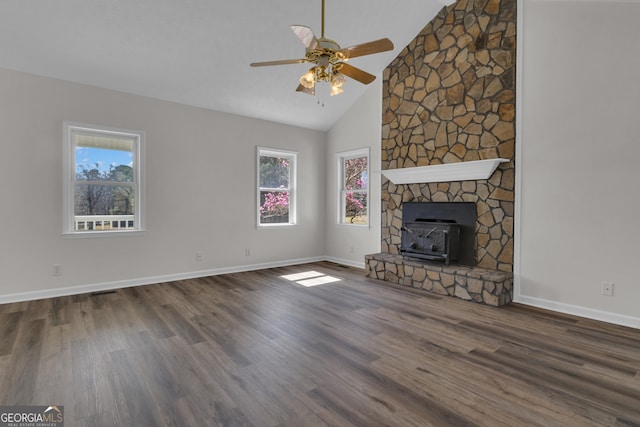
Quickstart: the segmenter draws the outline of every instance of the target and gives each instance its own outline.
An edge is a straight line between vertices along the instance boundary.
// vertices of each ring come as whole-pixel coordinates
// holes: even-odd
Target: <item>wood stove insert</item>
[[[473,202],[410,202],[402,205],[403,215],[400,252],[404,257],[443,262],[447,265],[452,262],[462,265],[475,266],[475,234],[476,208]]]

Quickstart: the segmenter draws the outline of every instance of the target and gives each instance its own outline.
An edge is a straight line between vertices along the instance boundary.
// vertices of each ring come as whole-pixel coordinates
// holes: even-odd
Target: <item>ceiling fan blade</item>
[[[340,67],[337,71],[347,76],[364,84],[369,84],[377,78],[375,76],[364,71],[356,67],[351,66],[350,64],[344,63],[340,63]]]
[[[340,51],[347,59],[366,55],[378,53],[386,51],[392,50],[394,47],[393,43],[387,38],[381,39],[344,48]]]
[[[292,25],[291,28],[296,35],[299,39],[304,45],[308,49],[316,49],[320,47],[318,40],[311,29],[309,27],[300,25]]]
[[[299,84],[296,90],[298,92],[300,92],[308,94],[313,96],[314,94],[315,96],[315,87],[309,88],[304,87],[302,84]]]
[[[250,66],[253,67],[270,66],[277,65],[281,65],[294,64],[303,63],[307,62],[306,58],[304,59],[296,59],[280,60],[263,62],[259,62],[251,63]]]

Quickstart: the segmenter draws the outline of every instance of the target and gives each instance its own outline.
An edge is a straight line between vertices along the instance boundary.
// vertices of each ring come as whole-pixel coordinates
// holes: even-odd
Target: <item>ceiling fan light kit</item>
[[[364,84],[369,84],[375,80],[375,76],[346,63],[351,58],[393,50],[393,43],[387,38],[356,45],[344,49],[336,42],[324,37],[324,0],[322,0],[322,27],[321,37],[317,38],[309,27],[300,25],[292,25],[291,28],[306,49],[304,58],[296,59],[251,63],[252,67],[306,63],[315,64],[307,72],[300,77],[296,91],[312,95],[316,94],[316,84],[325,83],[329,85],[331,97],[343,92],[343,86],[345,82],[345,76],[349,77]]]

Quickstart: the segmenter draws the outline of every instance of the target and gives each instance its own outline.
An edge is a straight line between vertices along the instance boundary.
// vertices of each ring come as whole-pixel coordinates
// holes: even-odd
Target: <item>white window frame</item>
[[[257,147],[256,164],[256,223],[258,228],[266,228],[296,226],[297,222],[297,173],[298,153],[292,151],[277,149],[262,147]],[[276,190],[281,189],[272,189],[260,186],[260,158],[263,157],[285,157],[291,159],[290,167],[289,186],[289,221],[286,223],[261,223],[260,216],[260,197],[261,191]]]
[[[357,227],[370,227],[370,180],[371,176],[370,167],[370,148],[362,148],[354,150],[336,153],[337,175],[337,224],[342,226]],[[366,191],[367,199],[366,219],[367,218],[366,224],[353,224],[344,221],[346,206],[345,202],[346,195],[344,169],[344,161],[361,157],[367,157],[367,182],[366,189],[361,190],[357,190],[355,192]],[[352,192],[355,190],[347,190]]]
[[[127,236],[141,234],[145,231],[144,224],[144,207],[143,162],[144,132],[140,131],[73,122],[63,121],[63,237],[102,237]],[[78,134],[124,138],[131,139],[133,146],[133,186],[135,194],[134,213],[134,228],[129,229],[102,231],[91,230],[75,231],[75,214],[76,152],[75,138]]]

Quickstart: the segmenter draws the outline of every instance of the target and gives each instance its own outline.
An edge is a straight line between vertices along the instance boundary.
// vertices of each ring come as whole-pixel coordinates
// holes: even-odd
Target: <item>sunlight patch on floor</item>
[[[285,279],[306,287],[309,287],[338,282],[342,280],[342,279],[327,275],[319,272],[313,271],[306,271],[308,272],[297,273],[295,274],[280,276]]]

